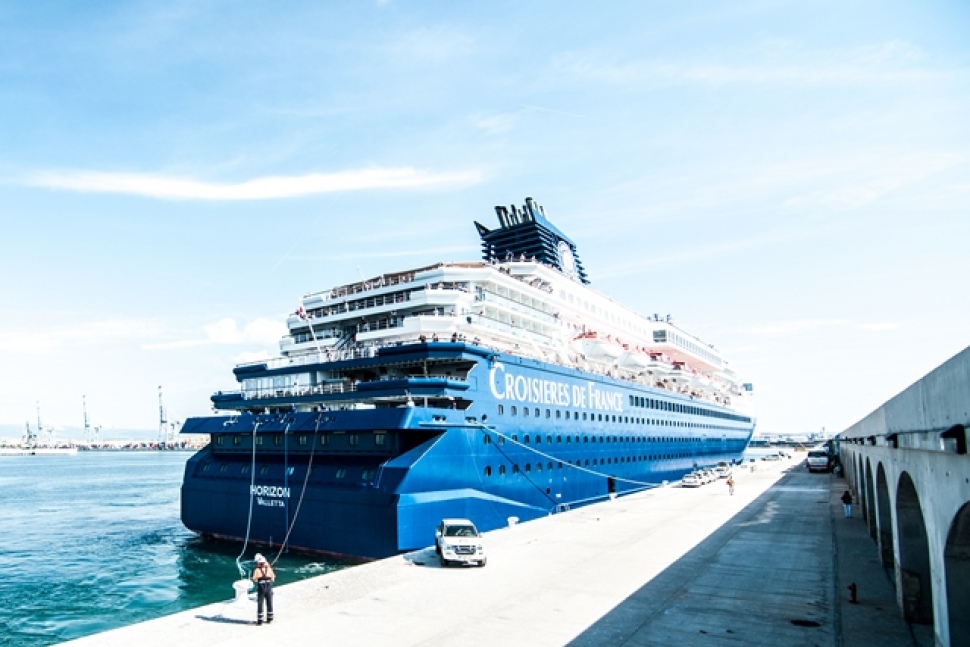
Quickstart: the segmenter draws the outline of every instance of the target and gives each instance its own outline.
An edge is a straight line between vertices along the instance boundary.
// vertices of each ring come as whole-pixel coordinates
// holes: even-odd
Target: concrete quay
[[[696,489],[668,487],[625,497],[485,534],[489,563],[485,568],[440,568],[432,548],[277,587],[275,623],[256,627],[254,597],[218,603],[65,643],[78,647],[306,644],[386,646],[506,646],[803,645],[860,646],[933,645],[932,630],[912,630],[901,617],[890,580],[861,518],[844,519],[839,499],[846,486],[840,477],[807,473],[798,454],[794,460],[758,463],[755,471],[737,470],[734,496],[722,480]],[[850,604],[847,585],[857,583],[858,604]]]

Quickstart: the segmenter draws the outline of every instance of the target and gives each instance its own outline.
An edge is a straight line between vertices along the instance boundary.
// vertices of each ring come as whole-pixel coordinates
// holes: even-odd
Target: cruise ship
[[[187,419],[181,432],[210,435],[210,442],[187,462],[180,496],[184,526],[202,536],[363,560],[376,559],[432,545],[436,525],[445,517],[469,518],[483,531],[674,482],[694,468],[739,460],[755,428],[749,385],[741,383],[717,349],[676,326],[668,316],[644,316],[593,289],[574,242],[555,226],[532,198],[520,206],[497,206],[498,228],[475,223],[482,246],[482,260],[438,263],[390,273],[306,295],[289,318],[278,356],[234,367],[238,388],[211,396],[216,415]]]

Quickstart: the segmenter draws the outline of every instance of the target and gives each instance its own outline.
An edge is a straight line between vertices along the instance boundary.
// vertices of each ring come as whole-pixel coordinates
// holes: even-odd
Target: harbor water
[[[184,466],[191,452],[120,451],[112,452],[80,452],[74,456],[34,456],[0,457],[0,512],[3,531],[0,549],[0,647],[30,647],[49,645],[234,597],[232,583],[240,578],[236,563],[242,545],[203,540],[185,529],[180,522],[179,492]],[[294,554],[284,554],[275,565],[278,583],[287,583],[342,568],[347,565]],[[250,546],[241,562],[250,570],[256,549]],[[263,551],[271,561],[277,553]]]

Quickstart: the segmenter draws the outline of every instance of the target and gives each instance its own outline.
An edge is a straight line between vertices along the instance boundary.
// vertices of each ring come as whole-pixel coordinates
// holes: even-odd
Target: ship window
[[[547,464],[547,468],[550,472],[553,468],[553,464],[552,461],[549,461]]]
[[[517,434],[513,434],[511,437],[512,441],[517,443],[518,441],[518,436]]]
[[[492,470],[491,466],[485,466],[484,473],[485,477],[490,477],[492,472]]]
[[[500,445],[504,445],[505,443],[505,437],[503,436],[499,436],[499,443]]]
[[[248,474],[250,471],[250,465],[246,464],[245,464],[241,466],[240,473],[243,474]]]
[[[589,459],[585,459],[584,464],[584,466],[589,466]]]
[[[377,446],[383,446],[386,444],[386,440],[387,434],[383,432],[376,432],[374,436],[374,444]]]
[[[537,435],[535,439],[535,444],[538,445],[542,443],[542,437],[541,435]]]
[[[546,440],[547,444],[552,444],[552,437],[551,435],[547,435]]]
[[[325,446],[329,444],[329,436],[325,434],[320,434],[319,437],[319,443],[321,446]]]
[[[257,446],[261,446],[263,443],[264,436],[256,436],[256,444]]]
[[[491,444],[491,436],[487,434],[486,433],[483,437],[483,443],[487,445],[487,444]]]
[[[228,464],[224,463],[222,463],[219,468],[219,472],[222,473],[226,472],[228,468]]]
[[[582,420],[585,421],[587,420],[587,414],[588,413],[584,412],[582,414]]]
[[[531,464],[527,463],[526,463],[524,467],[525,474],[526,473],[531,473]]]
[[[534,416],[538,418],[539,416],[540,418],[540,410],[537,406],[534,411]]]
[[[562,411],[558,410],[556,412],[556,419],[560,419],[561,417],[561,412]]]
[[[504,465],[500,465],[499,468],[499,474],[501,475],[505,475],[506,473],[506,466]]]
[[[528,434],[524,436],[524,444],[529,444],[530,442],[530,437]]]
[[[556,440],[557,444],[561,444],[562,442],[562,437],[561,435],[557,435]]]
[[[298,438],[298,444],[302,446],[303,446],[307,445],[308,439],[307,435],[300,435]]]
[[[551,418],[551,411],[550,409],[546,409],[545,411],[546,415],[546,419]]]
[[[603,416],[602,414],[598,414],[598,421],[601,422],[603,421]]]
[[[293,475],[295,471],[295,467],[290,466],[290,467],[287,468],[286,473],[288,476],[292,476]]]
[[[530,409],[527,407],[523,407],[523,416],[525,417],[529,417],[530,413]]]
[[[359,445],[359,434],[354,433],[356,434],[350,434],[348,437],[348,444],[351,446],[355,446]]]
[[[211,466],[211,463],[207,462],[203,464],[202,468],[202,472],[208,472]]]
[[[375,474],[375,469],[365,469],[362,473],[362,480],[368,481],[372,480]]]
[[[238,447],[241,443],[241,439],[242,440],[240,436],[237,435],[233,437],[233,445]]]
[[[504,405],[500,405],[502,404],[498,405],[497,413],[500,415],[503,415],[504,413]]]
[[[281,434],[274,434],[273,437],[273,442],[275,446],[279,446],[283,444],[283,435]]]
[[[268,465],[264,465],[260,467],[260,475],[264,475],[268,473],[269,467]]]
[[[346,474],[346,468],[338,468],[335,473],[335,478],[337,479],[341,479],[345,478]]]
[[[583,436],[583,442],[584,444],[588,444],[588,440],[589,440],[587,436]]]
[[[516,406],[512,406],[511,409],[511,414],[512,416],[516,416],[517,414],[517,408]]]
[[[216,441],[216,445],[220,445],[219,446],[223,445],[224,437],[220,434],[221,435],[216,435],[215,439]]]
[[[567,444],[571,444],[571,440],[572,440],[571,436],[567,435],[566,438],[566,442]]]

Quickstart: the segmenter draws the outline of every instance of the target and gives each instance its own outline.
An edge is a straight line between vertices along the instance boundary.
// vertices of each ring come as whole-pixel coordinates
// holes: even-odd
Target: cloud
[[[105,345],[115,345],[124,340],[136,340],[156,337],[158,333],[156,325],[149,321],[128,319],[105,319],[87,322],[77,322],[67,327],[61,328],[33,329],[26,331],[13,331],[9,330],[0,332],[0,352],[26,354],[49,354],[82,347]]]
[[[35,173],[25,178],[24,183],[45,188],[82,192],[124,194],[163,199],[229,201],[280,199],[327,193],[382,189],[413,189],[474,184],[481,181],[481,173],[477,171],[461,171],[438,173],[406,167],[398,168],[377,168],[329,173],[319,173],[294,176],[267,176],[235,183],[217,183],[164,175],[91,171],[44,171]]]
[[[682,62],[658,60],[609,61],[594,53],[574,52],[559,57],[555,64],[559,71],[587,81],[604,82],[619,85],[639,86],[648,82],[681,82],[712,85],[742,84],[747,85],[777,84],[798,86],[893,85],[910,82],[920,82],[950,76],[950,72],[922,68],[917,65],[925,58],[919,48],[902,41],[890,41],[861,47],[838,50],[807,50],[793,43],[780,51],[774,45],[761,52],[762,62],[758,64],[737,63],[718,61],[694,61]],[[953,70],[954,74],[963,75],[963,70]],[[749,53],[744,60],[752,59]]]
[[[234,318],[224,318],[203,326],[204,338],[189,339],[147,344],[142,347],[148,350],[165,350],[215,345],[230,345],[253,344],[272,345],[277,343],[287,330],[285,324],[279,321],[268,319],[257,319],[241,327]]]
[[[927,152],[880,159],[876,157],[847,160],[852,164],[848,167],[844,161],[833,165],[832,178],[851,173],[851,169],[867,169],[855,175],[868,174],[869,178],[860,178],[854,183],[819,190],[789,199],[785,205],[790,208],[816,211],[822,208],[831,209],[850,209],[857,208],[879,199],[885,195],[901,188],[912,185],[964,162],[966,158],[963,154],[947,152]]]
[[[859,323],[844,319],[804,319],[772,322],[753,328],[746,332],[759,336],[786,337],[793,337],[822,330],[834,328],[853,329],[876,332],[889,331],[900,328],[899,324],[891,322],[881,322]]]

